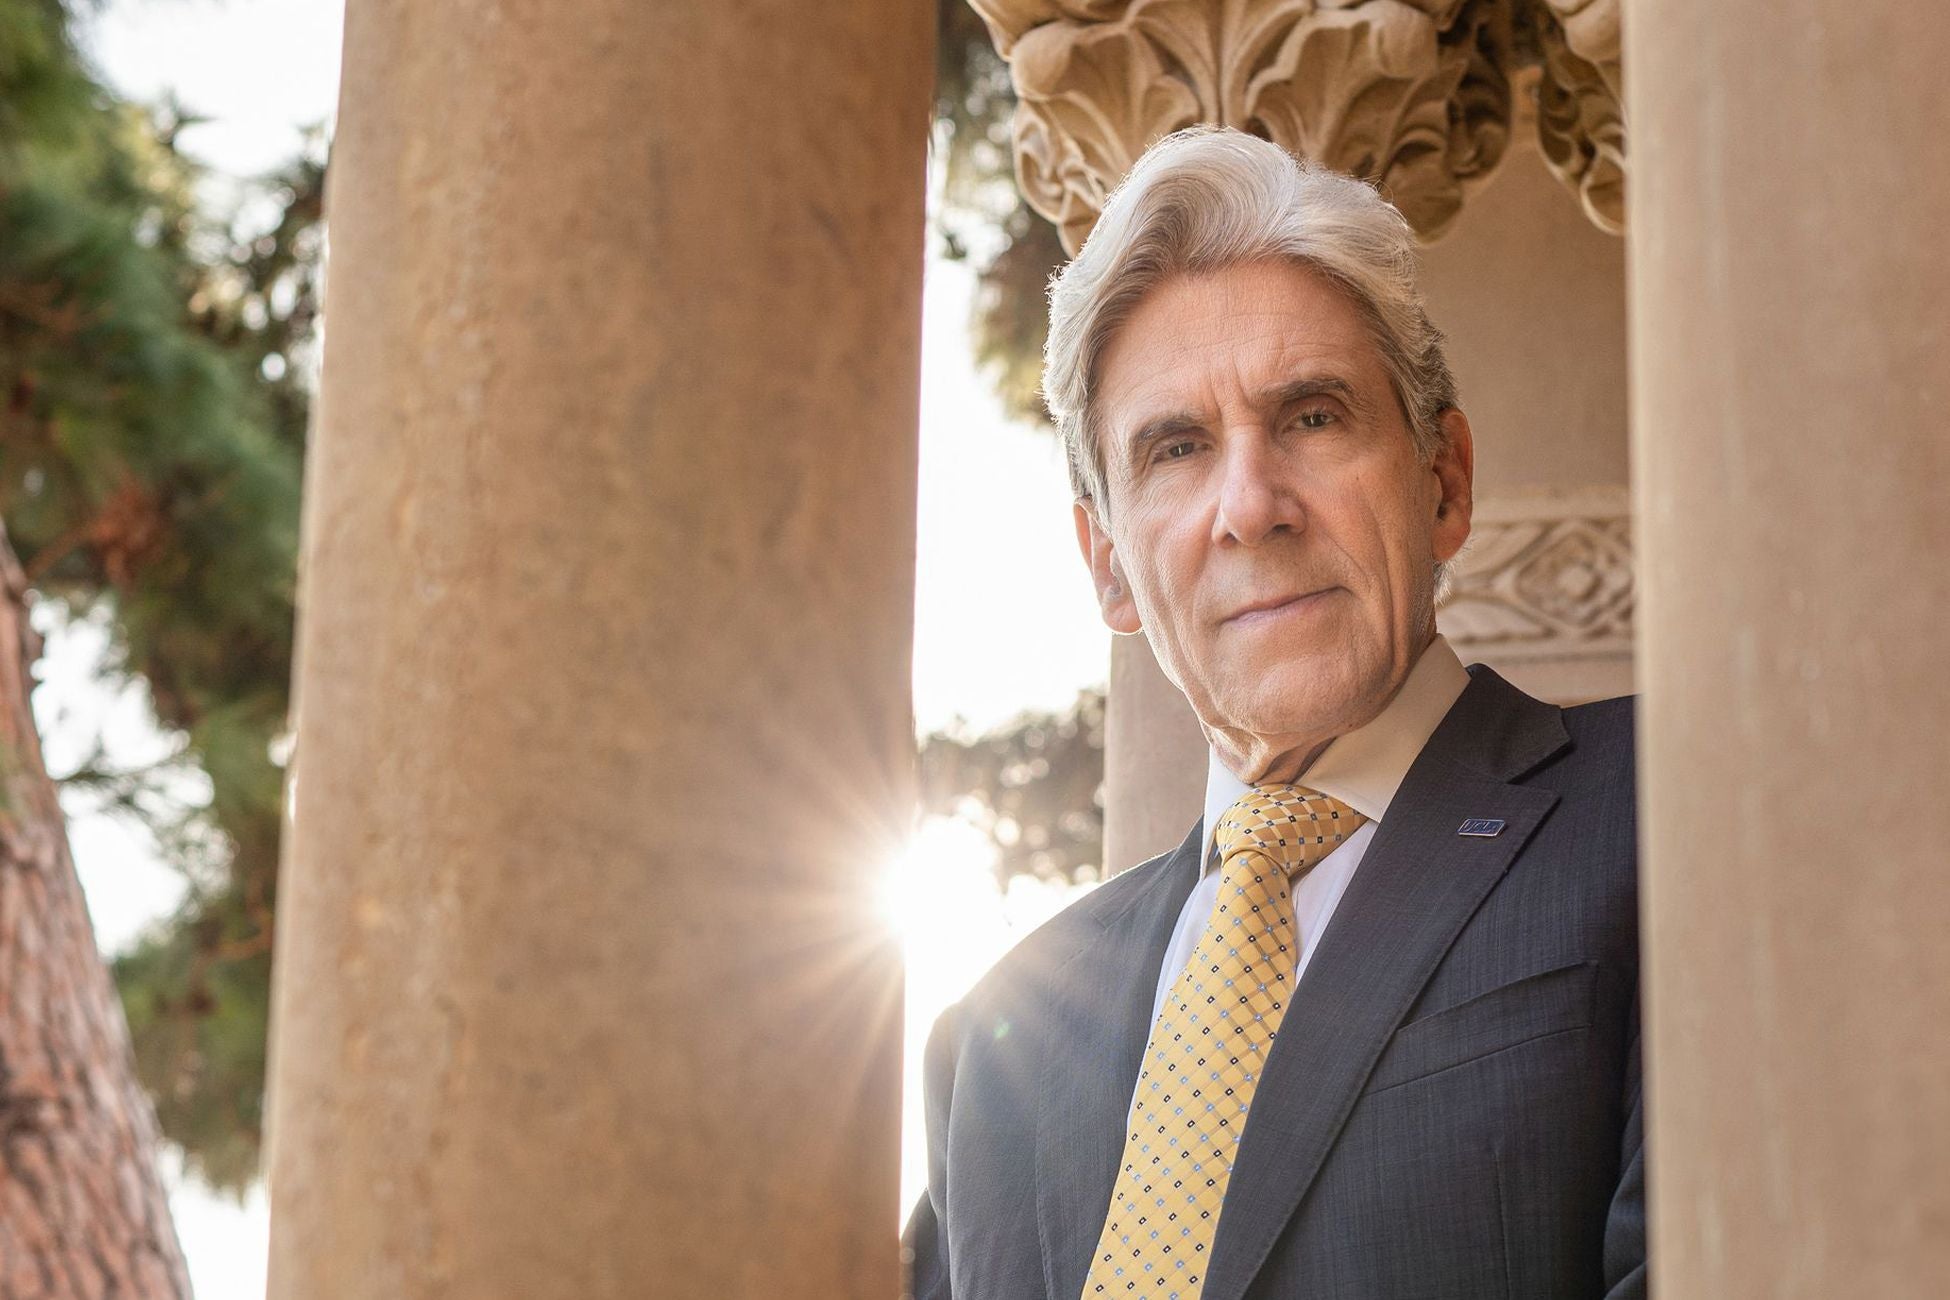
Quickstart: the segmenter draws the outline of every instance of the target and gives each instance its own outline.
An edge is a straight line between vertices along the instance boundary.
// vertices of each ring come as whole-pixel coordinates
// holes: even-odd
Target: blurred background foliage
[[[38,601],[63,618],[103,618],[111,630],[110,677],[143,682],[174,753],[142,770],[117,769],[99,750],[60,780],[142,820],[188,885],[181,911],[116,963],[141,1069],[165,1129],[213,1185],[240,1187],[257,1167],[282,768],[279,761],[290,676],[299,479],[306,410],[302,371],[313,328],[322,163],[304,158],[252,189],[278,213],[261,232],[208,212],[199,202],[200,172],[175,144],[188,119],[174,107],[132,105],[111,95],[81,62],[61,0],[0,0],[0,513]]]
[[[1102,689],[1084,691],[1067,711],[1023,713],[1009,725],[982,735],[965,735],[953,730],[928,736],[922,744],[920,772],[921,805],[924,815],[964,818],[987,833],[998,849],[997,874],[1002,883],[1017,875],[1073,882],[1098,878],[1103,836],[1102,787],[1105,699]]]
[[[1046,285],[1066,259],[1056,227],[1028,206],[1014,182],[1010,124],[1015,101],[1006,63],[996,52],[983,21],[965,0],[938,0],[939,26],[936,102],[936,142],[944,176],[938,232],[949,256],[976,262],[979,288],[970,332],[977,360],[1011,417],[1040,422],[1047,419],[1039,394],[1042,351],[1047,334]]]
[[[114,961],[139,1065],[165,1134],[209,1185],[240,1192],[258,1173],[295,588],[300,472],[318,340],[327,142],[319,131],[289,164],[220,200],[178,138],[195,121],[174,104],[131,104],[112,94],[78,54],[67,0],[0,0],[0,516],[37,597],[58,618],[101,620],[112,632],[105,687],[141,682],[174,749],[161,763],[120,768],[100,749],[57,780],[142,823],[188,886],[181,909]],[[970,261],[980,278],[971,332],[979,363],[1013,416],[1042,420],[1036,389],[1045,324],[1044,287],[1063,256],[1054,228],[1023,204],[1011,179],[1008,72],[966,0],[941,0],[936,145],[944,179],[936,231],[948,256]],[[1068,711],[1025,716],[990,735],[932,735],[919,747],[924,811],[972,820],[998,845],[998,874],[1073,879],[1095,874],[1100,854],[1103,694],[1088,691]]]

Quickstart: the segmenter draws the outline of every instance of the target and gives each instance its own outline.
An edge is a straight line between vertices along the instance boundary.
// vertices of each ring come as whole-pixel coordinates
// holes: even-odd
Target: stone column
[[[1645,0],[1631,10],[1626,56],[1633,143],[1631,235],[1635,486],[1642,568],[1640,745],[1654,1292],[1675,1297],[1940,1296],[1950,1288],[1950,960],[1944,921],[1950,914],[1950,657],[1945,638],[1950,598],[1950,168],[1944,164],[1943,124],[1950,119],[1950,10],[1889,0],[1821,6]]]
[[[932,10],[896,0],[841,4],[597,1],[484,8],[354,0],[332,179],[328,343],[307,483],[291,822],[279,906],[271,1098],[273,1298],[887,1297],[897,1292],[900,952],[873,902],[879,871],[910,817],[913,745],[908,698],[925,141],[930,113]]]
[[[1112,640],[1105,724],[1105,785],[1104,854],[1109,875],[1176,847],[1202,812],[1208,757],[1202,730],[1184,695],[1164,675],[1143,636],[1118,636]]]

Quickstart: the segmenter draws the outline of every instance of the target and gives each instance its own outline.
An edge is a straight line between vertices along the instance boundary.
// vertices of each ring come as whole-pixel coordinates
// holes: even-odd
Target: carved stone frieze
[[[1438,614],[1443,633],[1467,656],[1495,663],[1631,656],[1635,596],[1628,488],[1621,485],[1485,499],[1476,502],[1470,545],[1453,569],[1450,591]]]
[[[1195,122],[1230,125],[1273,139],[1298,154],[1376,182],[1425,239],[1437,236],[1455,218],[1470,187],[1490,174],[1506,151],[1514,114],[1512,78],[1526,66],[1543,65],[1537,122],[1547,159],[1599,222],[1613,229],[1622,210],[1623,128],[1617,97],[1617,0],[969,0],[987,21],[998,49],[1009,59],[1018,99],[1014,136],[1018,180],[1028,201],[1057,224],[1070,251],[1080,248],[1108,193],[1153,140]]]

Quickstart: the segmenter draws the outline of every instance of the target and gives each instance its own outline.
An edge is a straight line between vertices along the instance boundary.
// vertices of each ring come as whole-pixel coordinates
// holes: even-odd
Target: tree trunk
[[[191,1288],[154,1160],[156,1129],[150,1102],[137,1083],[126,1023],[97,950],[54,787],[46,772],[30,706],[28,669],[40,650],[25,609],[26,582],[10,543],[0,528],[0,802],[0,1300],[189,1297]]]

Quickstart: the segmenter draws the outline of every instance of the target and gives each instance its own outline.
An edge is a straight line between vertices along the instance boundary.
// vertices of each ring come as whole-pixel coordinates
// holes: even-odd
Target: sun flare
[[[996,877],[997,849],[983,830],[960,818],[925,818],[907,844],[887,859],[877,891],[883,915],[903,941],[906,975],[902,1206],[903,1216],[925,1185],[925,1144],[921,1089],[922,1057],[928,1034],[940,1013],[960,997],[1017,941],[1092,887],[1013,876],[1005,887]]]

